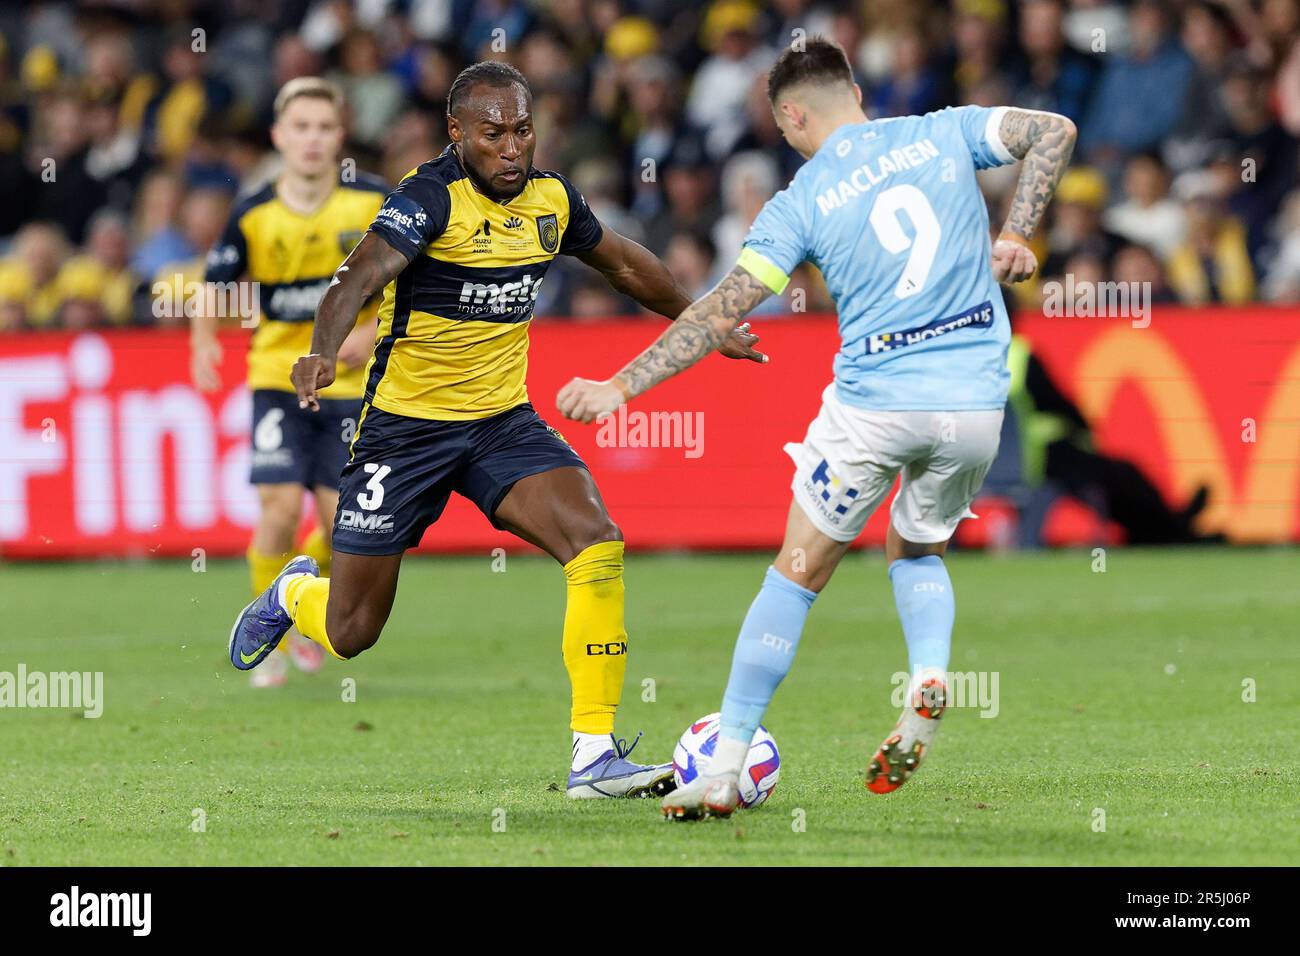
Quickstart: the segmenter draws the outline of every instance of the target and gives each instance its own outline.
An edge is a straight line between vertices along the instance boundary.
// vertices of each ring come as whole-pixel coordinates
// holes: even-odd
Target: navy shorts
[[[368,406],[352,447],[352,457],[344,468],[332,540],[333,550],[356,554],[394,554],[417,546],[426,529],[439,518],[453,491],[471,500],[496,527],[495,510],[514,484],[525,477],[563,467],[587,467],[565,440],[539,417],[529,402],[488,418],[465,421],[436,421],[396,415]]]
[[[362,404],[361,399],[321,399],[319,412],[299,408],[296,394],[271,390],[254,390],[253,395],[252,462],[250,479],[253,484],[298,483],[309,489],[319,486],[338,488],[342,471],[348,460],[349,446],[359,420]]]

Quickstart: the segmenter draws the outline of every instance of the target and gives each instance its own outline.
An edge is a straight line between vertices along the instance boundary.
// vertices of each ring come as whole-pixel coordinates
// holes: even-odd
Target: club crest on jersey
[[[559,235],[557,218],[556,214],[547,214],[538,218],[536,223],[540,245],[545,252],[552,253],[557,250],[559,242]]]
[[[341,252],[346,255],[350,253],[359,243],[363,235],[363,231],[359,230],[348,230],[338,233],[338,245]]]

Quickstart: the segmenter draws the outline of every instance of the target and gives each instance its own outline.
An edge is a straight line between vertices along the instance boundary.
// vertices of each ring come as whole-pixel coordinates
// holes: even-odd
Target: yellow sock
[[[322,577],[329,577],[331,565],[332,551],[323,530],[318,524],[308,535],[304,540],[302,546],[302,552],[316,560]]]
[[[285,588],[286,603],[295,626],[302,635],[319,644],[334,657],[340,660],[346,659],[337,653],[330,642],[326,632],[326,614],[329,590],[329,579],[304,574],[290,579]]]
[[[261,594],[272,582],[276,576],[293,555],[288,553],[277,555],[265,554],[250,546],[246,553],[250,574],[250,581],[253,595]],[[282,641],[276,648],[277,653],[289,653],[289,641]]]
[[[627,636],[624,625],[623,541],[598,543],[586,549],[564,566],[567,583],[567,604],[563,634],[563,656],[572,686],[571,729],[582,733],[607,735],[613,732],[614,715],[620,700],[626,666]]]

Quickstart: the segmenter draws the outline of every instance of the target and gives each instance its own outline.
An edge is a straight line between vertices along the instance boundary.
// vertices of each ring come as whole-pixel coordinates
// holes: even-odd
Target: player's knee
[[[601,543],[624,540],[621,530],[606,513],[585,522],[581,527],[572,530],[568,540],[569,560],[588,548]]]
[[[382,631],[383,623],[364,613],[344,613],[329,615],[326,628],[330,643],[336,653],[345,658],[353,658],[376,644]]]

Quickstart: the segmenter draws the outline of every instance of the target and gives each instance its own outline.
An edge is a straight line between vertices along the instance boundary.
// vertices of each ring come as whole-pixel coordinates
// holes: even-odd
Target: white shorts
[[[803,442],[784,446],[797,465],[792,487],[795,499],[816,527],[833,540],[848,542],[856,538],[901,473],[901,484],[891,506],[891,521],[898,534],[907,541],[925,544],[947,541],[963,518],[976,517],[969,507],[997,453],[1003,410],[931,411],[871,411],[847,406],[834,396],[834,383],[824,391],[822,408],[810,426]]]

